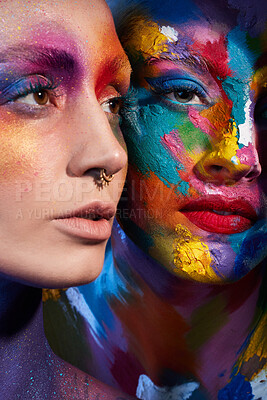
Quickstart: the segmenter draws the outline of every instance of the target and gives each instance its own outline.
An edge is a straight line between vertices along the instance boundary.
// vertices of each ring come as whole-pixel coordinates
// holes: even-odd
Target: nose
[[[102,109],[99,103],[96,100],[93,105],[91,101],[88,107],[77,107],[76,112],[76,117],[72,118],[72,127],[74,142],[72,156],[67,167],[67,172],[69,176],[73,176],[80,177],[84,175],[88,175],[93,169],[105,169],[106,175],[114,175],[125,167],[127,163],[126,147],[120,130],[118,121],[116,121],[118,117],[114,115],[108,116]]]
[[[201,180],[218,185],[233,185],[241,181],[250,182],[259,176],[261,172],[261,168],[257,151],[254,144],[250,143],[246,146],[239,146],[238,142],[239,132],[238,127],[233,119],[229,123],[229,127],[221,136],[219,141],[215,141],[211,143],[211,148],[205,152],[203,156],[194,167],[194,172]]]

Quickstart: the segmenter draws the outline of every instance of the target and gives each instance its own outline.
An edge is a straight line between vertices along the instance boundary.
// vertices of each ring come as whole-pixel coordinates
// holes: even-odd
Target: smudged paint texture
[[[256,51],[251,45],[251,38],[242,26],[219,25],[211,32],[211,24],[204,18],[201,10],[194,6],[193,15],[199,15],[199,20],[186,20],[180,25],[173,23],[168,25],[139,15],[132,24],[131,34],[121,38],[133,65],[134,104],[126,113],[123,127],[129,153],[128,199],[121,203],[121,209],[131,209],[133,213],[119,219],[128,235],[146,252],[175,274],[204,282],[233,281],[242,277],[265,257],[267,252],[267,226],[262,203],[262,195],[256,179],[261,171],[255,145],[256,139],[252,121],[254,108],[257,101],[255,90],[261,91],[265,83],[260,82],[254,67],[261,50]],[[193,218],[187,218],[188,214],[184,210],[190,202],[219,196],[218,202],[239,199],[253,207],[257,217],[247,217],[236,209],[231,213],[229,207],[208,206],[210,213],[200,212]],[[186,264],[177,260],[177,225],[188,230],[194,239],[186,242],[193,259]],[[203,265],[197,274],[193,265],[195,261]],[[254,248],[253,255],[245,249]],[[225,226],[223,233],[217,226]],[[198,251],[193,249],[198,241]],[[226,264],[225,252],[229,255]]]
[[[47,332],[52,342],[57,335],[59,354],[111,384],[118,385],[130,394],[145,392],[148,399],[156,392],[159,399],[173,396],[194,399],[246,400],[264,397],[266,390],[266,282],[263,278],[267,243],[264,198],[258,180],[260,172],[256,141],[264,148],[266,141],[266,58],[262,58],[266,47],[266,33],[262,32],[261,15],[259,26],[253,15],[258,6],[246,8],[248,2],[204,0],[189,1],[169,0],[158,2],[147,0],[146,5],[149,10],[132,15],[121,30],[122,41],[131,59],[133,70],[133,90],[123,114],[123,128],[129,154],[129,169],[126,187],[118,214],[120,226],[115,224],[112,240],[113,254],[107,253],[104,271],[97,280],[88,286],[67,290],[57,302],[47,301],[45,307],[47,314],[52,310],[62,322],[61,330],[57,327]],[[192,218],[188,205],[194,201],[193,206],[201,204]],[[189,385],[197,388],[191,395],[181,389]],[[260,178],[267,172],[266,155],[260,160],[265,169]]]

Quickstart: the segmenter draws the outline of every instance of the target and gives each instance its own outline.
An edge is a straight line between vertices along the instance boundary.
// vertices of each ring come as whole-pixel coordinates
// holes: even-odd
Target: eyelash
[[[137,95],[138,91],[132,86],[130,86],[127,93],[124,96],[120,97],[122,105],[120,112],[121,115],[123,115],[129,112],[135,111],[136,110],[138,106]]]
[[[20,98],[26,97],[27,95],[45,91],[51,96],[55,97],[59,96],[53,91],[59,86],[59,82],[56,85],[54,81],[39,75],[28,77],[19,80],[4,90],[2,91],[0,104],[13,103]]]
[[[193,104],[194,105],[208,105],[210,102],[208,95],[204,88],[193,80],[179,78],[179,79],[150,78],[146,78],[151,90],[156,95],[165,97],[166,99],[165,101],[171,102],[172,104],[181,106],[192,105],[193,98],[196,95],[201,102]],[[183,92],[187,92],[192,95],[192,98],[187,101],[179,101],[176,99],[172,99],[167,96],[173,94],[173,96]]]
[[[119,109],[117,113],[111,113],[113,112],[109,113],[119,117],[119,119],[127,113],[128,112],[132,112],[136,105],[136,96],[135,91],[131,86],[128,90],[128,92],[124,95],[118,97],[114,97],[101,104],[101,106],[105,105],[111,105],[112,102],[118,102],[119,104]]]
[[[13,103],[20,98],[22,98],[34,93],[43,92],[47,92],[50,98],[53,97],[55,98],[60,96],[55,91],[60,84],[60,82],[56,84],[53,79],[49,80],[49,79],[40,75],[36,75],[20,79],[2,91],[0,99],[0,106],[9,103]],[[110,105],[115,102],[116,103],[120,103],[119,105],[120,109],[119,109],[118,113],[113,113],[114,115],[116,114],[120,115],[122,109],[124,109],[127,103],[128,93],[124,96],[116,97],[109,99],[101,104],[101,106]],[[27,105],[27,107],[32,107],[30,108],[38,107],[37,103],[36,106]],[[45,106],[38,106],[42,108]]]

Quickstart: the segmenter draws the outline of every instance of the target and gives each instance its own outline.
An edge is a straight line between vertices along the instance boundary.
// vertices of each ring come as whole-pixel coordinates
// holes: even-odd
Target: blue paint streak
[[[116,293],[118,285],[117,282],[123,283],[116,275],[116,271],[114,267],[111,246],[111,244],[109,240],[106,249],[104,266],[102,271],[98,278],[93,282],[89,284],[85,285],[79,287],[79,290],[84,297],[87,304],[90,305],[90,310],[98,322],[102,327],[102,329],[97,331],[99,338],[107,338],[106,325],[111,331],[116,329],[116,322],[113,313],[111,309],[108,305],[107,301],[103,294],[103,285],[106,286],[108,281],[109,288],[115,291]],[[105,326],[103,326],[102,322],[105,318]]]
[[[228,44],[227,48],[229,56],[229,67],[234,73],[233,77],[228,77],[222,82],[222,86],[229,99],[233,102],[232,116],[236,121],[238,125],[245,123],[245,107],[246,103],[249,99],[249,83],[253,75],[253,66],[256,60],[256,55],[252,51],[248,49],[246,32],[242,31],[237,27],[229,32],[227,36]]]
[[[266,219],[259,221],[249,230],[236,235],[232,235],[228,238],[231,240],[231,244],[234,250],[238,254],[235,260],[234,273],[235,279],[239,279],[245,275],[249,272],[263,260],[267,255],[266,242],[267,244],[267,232]],[[265,251],[263,252],[263,248]]]
[[[257,60],[258,56],[255,52],[255,55],[252,50],[248,47],[247,38],[247,33],[243,31],[242,32],[238,26],[228,33],[227,37],[228,43],[229,64],[230,68],[234,71],[237,78],[244,81],[248,81],[252,77],[253,73],[253,66]]]
[[[149,7],[154,20],[165,21],[166,19],[166,24],[177,24],[184,23],[186,18],[190,17],[192,19],[197,19],[203,15],[200,9],[196,5],[194,1],[188,0],[184,1],[170,0],[165,0],[164,3],[153,0],[146,0],[145,5]]]
[[[218,400],[252,400],[254,397],[252,393],[252,388],[250,382],[246,381],[245,377],[239,373],[239,374],[235,376],[227,386],[220,390],[218,394]]]
[[[173,130],[179,128],[179,123],[183,125],[184,117],[180,118],[179,113],[164,105],[157,104],[160,100],[151,96],[150,92],[142,88],[138,92],[138,106],[134,109],[124,113],[121,127],[124,135],[128,151],[130,163],[137,166],[139,171],[145,176],[149,176],[151,171],[169,188],[176,184],[179,188],[177,192],[186,195],[189,187],[187,182],[182,181],[177,171],[185,168],[161,143],[161,140],[165,134],[169,134]]]

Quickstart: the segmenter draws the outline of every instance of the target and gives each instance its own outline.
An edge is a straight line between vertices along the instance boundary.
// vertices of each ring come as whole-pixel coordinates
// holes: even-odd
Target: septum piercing
[[[106,174],[106,170],[102,168],[103,169],[100,169],[99,181],[100,180],[102,186],[108,186],[111,181],[113,180],[114,176],[113,174],[108,175]]]

